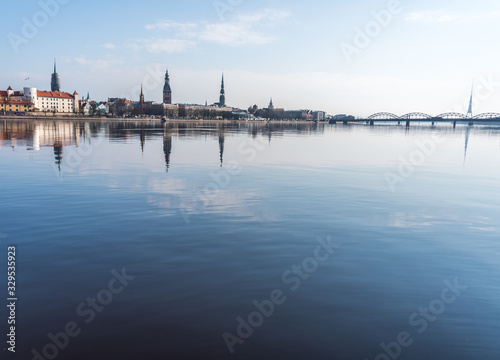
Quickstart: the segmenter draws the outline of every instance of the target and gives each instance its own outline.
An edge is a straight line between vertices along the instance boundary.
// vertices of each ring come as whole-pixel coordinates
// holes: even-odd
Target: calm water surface
[[[1,122],[0,127],[0,223],[1,269],[6,269],[7,245],[17,246],[17,359],[111,359],[500,359],[500,126],[464,127],[414,125],[409,129],[397,126],[275,124],[169,123],[27,122]],[[7,313],[4,307],[0,328],[5,347]],[[68,323],[77,327],[78,336],[61,335]],[[0,287],[6,289],[6,276],[0,276]]]

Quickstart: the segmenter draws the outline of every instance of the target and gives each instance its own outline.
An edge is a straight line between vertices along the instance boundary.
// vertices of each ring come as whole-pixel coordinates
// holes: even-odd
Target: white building
[[[64,92],[38,91],[35,89],[30,89],[36,91],[36,99],[31,101],[38,105],[35,105],[38,111],[46,112],[67,113],[79,113],[79,107],[78,94],[76,91],[72,94]],[[33,99],[34,92],[31,90],[30,95]]]
[[[15,101],[28,101],[34,104],[35,111],[63,113],[79,113],[79,107],[78,94],[76,91],[72,94],[64,92],[58,92],[40,91],[35,88],[26,87],[21,91],[14,91],[9,87],[6,93],[10,100]]]

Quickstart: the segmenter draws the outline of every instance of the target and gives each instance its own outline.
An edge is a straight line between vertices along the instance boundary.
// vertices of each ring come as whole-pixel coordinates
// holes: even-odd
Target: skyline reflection
[[[409,128],[403,126],[387,125],[369,127],[363,124],[337,125],[310,123],[263,123],[241,122],[168,122],[163,124],[159,122],[111,122],[89,121],[59,121],[6,121],[0,122],[0,148],[10,147],[14,151],[21,149],[37,152],[44,148],[53,148],[55,162],[59,170],[64,163],[64,148],[69,147],[79,148],[83,144],[91,144],[92,139],[102,137],[110,142],[126,142],[131,141],[135,138],[139,139],[141,151],[143,155],[148,142],[156,140],[161,137],[163,145],[165,172],[168,173],[172,165],[172,155],[175,139],[203,137],[209,141],[218,141],[218,154],[214,154],[218,159],[221,168],[224,164],[227,138],[247,134],[249,138],[255,139],[259,136],[266,138],[270,146],[273,139],[280,139],[285,135],[306,136],[328,132],[350,133],[360,128],[367,129],[379,135],[397,133],[406,135],[424,133],[431,131],[450,137],[462,137],[465,141],[463,163],[465,167],[470,144],[471,135],[478,134],[489,136],[500,136],[500,126],[487,126],[463,127],[415,125]]]

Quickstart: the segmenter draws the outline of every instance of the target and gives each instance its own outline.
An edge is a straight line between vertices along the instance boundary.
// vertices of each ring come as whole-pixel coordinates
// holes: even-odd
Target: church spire
[[[221,108],[226,106],[225,101],[225,91],[224,78],[224,74],[222,74],[221,90],[220,93],[219,103],[219,107],[221,107]]]
[[[474,86],[474,82],[472,85],[471,95],[469,105],[467,116],[467,118],[472,118],[473,116],[473,104]]]
[[[143,85],[141,82],[141,90],[139,102],[139,111],[140,115],[143,115],[144,113],[145,107],[144,100]]]
[[[60,90],[60,81],[58,73],[57,75],[56,64],[56,59],[54,59],[54,71],[51,78],[51,91],[54,92],[59,92]]]
[[[168,69],[166,71],[165,78],[165,82],[163,90],[163,103],[166,104],[172,104],[172,93],[171,89],[170,84]]]
[[[273,100],[271,96],[270,102],[268,108],[271,110],[275,109],[274,108]]]

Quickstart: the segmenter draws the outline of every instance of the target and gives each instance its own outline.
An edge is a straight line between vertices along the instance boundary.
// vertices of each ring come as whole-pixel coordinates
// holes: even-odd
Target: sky
[[[255,104],[262,108],[267,106],[271,97],[276,108],[321,110],[331,114],[350,114],[363,117],[380,111],[401,115],[412,112],[422,112],[434,115],[450,112],[466,113],[473,83],[474,87],[474,113],[500,112],[500,47],[497,42],[500,29],[500,5],[497,0],[462,1],[458,0],[352,0],[348,1],[248,0],[122,1],[25,0],[2,3],[0,46],[0,90],[11,86],[16,90],[29,86],[48,91],[55,57],[63,90],[100,101],[116,96],[138,101],[142,82],[146,100],[161,102],[165,70],[169,70],[174,103],[210,104],[218,101],[222,72],[225,77],[227,105],[246,109]]]

